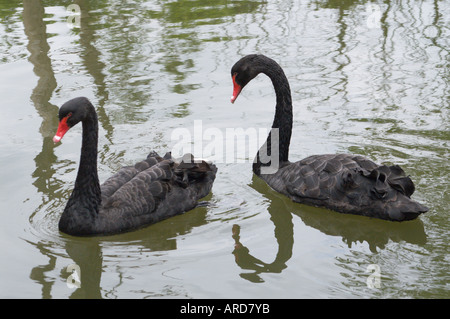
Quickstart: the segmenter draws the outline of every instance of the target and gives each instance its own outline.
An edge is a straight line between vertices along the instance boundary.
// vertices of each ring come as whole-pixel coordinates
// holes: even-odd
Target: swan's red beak
[[[231,103],[234,103],[235,99],[236,100],[242,89],[242,87],[238,84],[236,83],[235,79],[237,74],[235,74],[232,76],[233,84],[233,94],[231,98]]]
[[[62,138],[64,135],[70,128],[67,123],[67,118],[68,120],[69,116],[65,116],[59,123],[59,125],[56,133],[54,137],[53,136],[53,141],[54,143],[58,143]]]

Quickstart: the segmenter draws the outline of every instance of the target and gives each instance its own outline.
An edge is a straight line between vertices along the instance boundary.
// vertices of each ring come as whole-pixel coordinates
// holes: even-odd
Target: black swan
[[[131,231],[136,229],[188,211],[196,207],[198,200],[204,197],[210,192],[217,170],[216,166],[205,161],[195,160],[190,154],[184,155],[181,161],[173,159],[169,152],[163,157],[158,156],[155,152],[151,152],[146,159],[134,165],[122,168],[100,186],[98,178],[97,164],[98,124],[97,114],[94,107],[87,98],[79,97],[71,100],[63,104],[59,111],[59,127],[53,139],[54,143],[59,142],[67,131],[79,122],[82,121],[82,141],[80,161],[74,188],[59,222],[59,230],[65,233],[77,236],[108,235]]]
[[[340,154],[314,155],[293,163],[288,160],[289,147],[291,136],[293,119],[290,87],[284,72],[278,63],[263,55],[252,54],[242,58],[232,67],[231,72],[233,87],[232,104],[236,100],[242,89],[254,78],[260,73],[264,73],[271,79],[276,95],[276,105],[275,116],[271,131],[265,143],[258,152],[253,164],[253,172],[264,180],[272,189],[285,195],[296,202],[308,205],[327,208],[337,212],[360,215],[395,221],[411,220],[428,211],[428,208],[410,198],[416,188],[411,180],[398,165],[391,166],[379,165],[360,155]]]

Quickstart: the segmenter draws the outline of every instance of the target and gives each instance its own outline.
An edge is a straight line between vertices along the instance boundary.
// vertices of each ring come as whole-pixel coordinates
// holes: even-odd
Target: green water
[[[449,77],[449,4],[444,1],[242,1],[207,0],[151,1],[12,1],[0,0],[0,89],[2,115],[0,119],[0,231],[0,298],[443,298],[450,298],[449,251],[450,220],[449,175]],[[364,155],[379,163],[400,164],[416,183],[414,198],[428,206],[430,211],[413,222],[397,223],[340,214],[293,203],[272,191],[251,173],[251,164],[254,154],[241,145],[227,160],[225,151],[215,159],[219,170],[207,207],[202,207],[138,231],[110,237],[76,238],[58,232],[57,223],[72,190],[78,166],[82,126],[74,127],[56,147],[51,140],[57,128],[58,107],[75,96],[88,96],[99,113],[99,177],[102,182],[120,167],[143,159],[153,149],[163,155],[178,143],[180,130],[195,140],[190,145],[196,156],[210,155],[208,132],[216,132],[224,151],[233,140],[226,135],[227,129],[267,130],[273,120],[275,100],[270,80],[259,75],[243,92],[234,105],[229,102],[232,91],[230,68],[239,58],[248,53],[262,53],[280,62],[290,82],[294,104],[294,125],[290,153],[292,162],[313,154],[347,152]],[[72,264],[79,266],[81,288],[72,285]],[[264,141],[263,133],[250,142]],[[370,285],[376,274],[379,286]]]

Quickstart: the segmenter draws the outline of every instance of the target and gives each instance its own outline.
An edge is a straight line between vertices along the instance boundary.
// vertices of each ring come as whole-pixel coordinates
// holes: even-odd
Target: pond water
[[[450,298],[450,279],[449,114],[449,29],[450,3],[436,0],[378,1],[329,0],[269,1],[182,0],[174,1],[73,1],[1,0],[0,5],[0,94],[2,101],[0,124],[0,215],[0,298]],[[290,82],[294,104],[294,124],[290,152],[291,161],[321,153],[352,153],[364,155],[378,163],[400,164],[416,183],[415,199],[431,208],[429,212],[410,222],[398,223],[347,215],[296,204],[272,191],[252,173],[253,148],[237,143],[227,131],[252,128],[258,133],[247,141],[254,146],[264,140],[274,117],[274,89],[266,76],[258,76],[232,105],[230,67],[243,55],[260,52],[280,62]],[[74,127],[56,147],[51,140],[56,130],[58,109],[66,100],[83,95],[93,101],[99,116],[99,175],[101,183],[121,167],[142,160],[152,149],[161,154],[173,150],[186,136],[195,156],[211,156],[211,132],[215,132],[216,145],[235,150],[214,156],[219,170],[207,207],[199,207],[187,213],[131,233],[107,237],[77,238],[58,232],[57,223],[73,187],[79,161],[82,126]]]

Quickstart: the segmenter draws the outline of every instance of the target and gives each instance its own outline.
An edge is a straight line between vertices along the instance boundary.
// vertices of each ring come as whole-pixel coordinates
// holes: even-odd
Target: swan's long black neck
[[[82,136],[82,144],[79,168],[75,183],[74,189],[67,205],[66,210],[70,207],[77,213],[81,212],[95,216],[98,212],[101,202],[101,195],[100,186],[98,178],[97,167],[98,123],[97,116],[93,107],[90,113],[82,122],[82,127],[83,131]]]
[[[274,120],[272,125],[272,129],[265,143],[258,152],[253,165],[253,172],[258,175],[263,174],[262,167],[269,167],[277,169],[279,165],[288,162],[290,141],[291,137],[293,117],[292,110],[292,101],[290,87],[287,79],[281,67],[273,60],[266,58],[264,64],[261,68],[261,72],[267,75],[272,80],[276,95],[276,107]],[[270,173],[271,170],[267,170],[266,173]],[[277,158],[272,157],[277,155]]]

